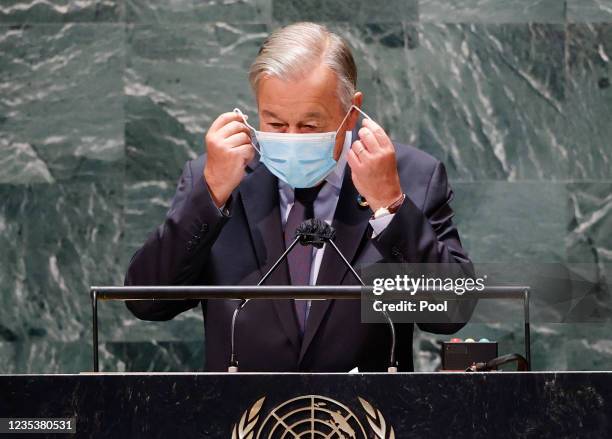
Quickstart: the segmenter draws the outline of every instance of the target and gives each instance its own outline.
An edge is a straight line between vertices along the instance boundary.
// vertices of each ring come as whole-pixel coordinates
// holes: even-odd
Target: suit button
[[[200,240],[200,235],[196,234],[193,236],[193,240],[197,242],[198,241]]]
[[[404,260],[404,256],[399,247],[395,246],[393,247],[392,248],[392,254],[397,260],[402,261]]]
[[[201,229],[200,227],[200,232],[202,233],[206,233],[208,230],[208,224],[204,223],[206,224],[202,224]]]

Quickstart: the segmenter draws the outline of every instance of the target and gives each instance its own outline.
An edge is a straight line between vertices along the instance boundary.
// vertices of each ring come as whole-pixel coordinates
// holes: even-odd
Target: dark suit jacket
[[[206,155],[186,163],[165,221],[148,238],[132,259],[125,280],[125,285],[254,285],[284,251],[277,178],[256,160],[247,169],[247,175],[231,196],[230,217],[223,216],[213,203],[203,176]],[[248,303],[240,316],[236,329],[236,348],[241,371],[299,371],[322,372],[347,371],[357,366],[362,371],[385,371],[387,366],[390,343],[388,326],[381,324],[362,324],[359,300],[313,301],[302,344],[291,300],[253,300]],[[352,182],[348,164],[333,222],[337,245],[351,263],[396,262],[470,262],[452,222],[453,212],[449,204],[452,196],[443,164],[427,154],[411,146],[395,144],[401,185],[408,197],[382,234],[371,240],[370,209],[359,207],[356,201],[358,194]],[[234,300],[202,300],[205,331],[205,370],[226,372],[230,355],[230,325],[232,314],[238,302]],[[168,320],[184,311],[199,305],[201,301],[131,301],[126,305],[139,319]],[[355,284],[353,277],[334,252],[325,251],[317,281],[319,285]],[[400,371],[413,370],[412,353],[413,324],[397,324],[396,329],[398,338],[397,355]],[[420,329],[445,334],[456,332],[463,324],[419,324]],[[268,285],[287,285],[289,277],[286,263],[267,281]]]

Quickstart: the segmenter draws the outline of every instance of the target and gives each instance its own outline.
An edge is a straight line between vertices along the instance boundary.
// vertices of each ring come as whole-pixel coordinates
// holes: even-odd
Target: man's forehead
[[[341,110],[341,105],[337,93],[338,88],[337,75],[326,66],[320,65],[314,67],[306,74],[302,74],[289,78],[282,78],[275,76],[267,76],[260,81],[257,94],[258,103],[261,117],[273,117],[299,119],[307,118],[312,119],[326,120],[334,117],[335,113]]]
[[[294,109],[290,110],[291,116],[295,117],[313,119],[324,119],[330,117],[330,115],[324,112],[316,110],[307,110],[301,111]],[[290,111],[279,111],[275,112],[268,109],[264,109],[261,111],[261,115],[267,117],[278,118],[287,117],[287,113]]]

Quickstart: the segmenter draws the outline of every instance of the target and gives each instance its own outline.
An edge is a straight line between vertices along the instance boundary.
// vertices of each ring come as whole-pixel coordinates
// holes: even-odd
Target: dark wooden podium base
[[[41,434],[35,437],[158,438],[231,438],[233,428],[238,439],[251,430],[253,439],[288,432],[285,438],[295,438],[307,428],[335,438],[390,437],[392,428],[395,438],[476,438],[521,437],[548,438],[571,437],[612,438],[612,372],[520,373],[494,372],[489,373],[329,374],[116,374],[46,375],[0,375],[0,418],[76,417],[76,435]],[[312,433],[301,437],[324,437]]]

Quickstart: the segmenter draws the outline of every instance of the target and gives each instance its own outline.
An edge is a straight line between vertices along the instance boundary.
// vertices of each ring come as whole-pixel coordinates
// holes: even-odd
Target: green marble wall
[[[476,262],[557,262],[612,263],[612,0],[384,0],[269,0],[203,1],[127,0],[44,1],[1,0],[0,15],[0,373],[75,372],[91,369],[89,284],[120,284],[131,255],[163,217],[184,161],[203,152],[203,133],[217,114],[237,106],[255,112],[245,73],[265,35],[278,25],[298,20],[317,20],[327,23],[350,42],[357,58],[366,111],[380,121],[397,141],[411,142],[445,161],[457,196],[454,204],[465,245]],[[169,323],[148,323],[135,320],[120,303],[104,303],[100,309],[103,370],[196,370],[202,367],[202,319],[199,311],[185,313]],[[612,323],[533,326],[534,366],[539,369],[612,369]],[[462,334],[500,339],[502,352],[521,350],[521,327],[507,323],[487,326],[470,325]],[[419,333],[415,340],[417,369],[430,370],[436,366],[435,336]]]

